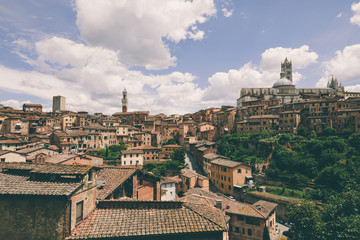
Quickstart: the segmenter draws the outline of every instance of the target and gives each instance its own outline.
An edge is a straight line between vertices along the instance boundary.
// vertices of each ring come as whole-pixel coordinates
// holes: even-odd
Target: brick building
[[[42,105],[40,104],[36,104],[24,103],[23,106],[23,112],[28,112],[41,113],[42,111]]]
[[[96,169],[90,166],[75,166],[40,164],[12,163],[0,163],[0,211],[2,215],[0,222],[0,239],[56,239],[61,240],[68,236],[75,226],[88,217],[95,208],[96,200]]]

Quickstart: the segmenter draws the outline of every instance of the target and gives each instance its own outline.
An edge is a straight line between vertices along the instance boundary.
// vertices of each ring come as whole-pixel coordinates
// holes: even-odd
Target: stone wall
[[[287,209],[290,203],[291,204],[295,204],[301,200],[299,199],[282,197],[268,193],[256,192],[249,192],[245,193],[240,191],[235,191],[234,194],[235,199],[239,201],[244,202],[251,204],[252,204],[260,200],[262,200],[277,203],[278,205],[276,209],[276,215],[282,220],[286,222],[288,219],[286,215]]]

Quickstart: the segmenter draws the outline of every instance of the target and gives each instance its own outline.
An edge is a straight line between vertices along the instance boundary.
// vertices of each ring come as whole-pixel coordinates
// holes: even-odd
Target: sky
[[[271,87],[280,76],[280,64],[286,57],[293,62],[293,78],[297,87],[325,87],[333,74],[345,86],[346,91],[360,91],[360,2],[344,0],[188,0],[32,0],[0,1],[0,104],[20,109],[23,103],[41,103],[45,111],[51,111],[53,96],[59,95],[66,96],[66,110],[110,113],[121,112],[122,91],[126,88],[128,93],[128,111],[150,110],[150,114],[179,114],[192,113],[205,108],[226,105],[236,106],[241,88],[262,87]]]

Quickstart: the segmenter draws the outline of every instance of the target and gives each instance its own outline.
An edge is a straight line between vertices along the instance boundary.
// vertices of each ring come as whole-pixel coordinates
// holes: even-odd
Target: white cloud
[[[216,9],[213,0],[195,0],[191,1],[183,0],[125,0],[121,1],[113,0],[93,0],[90,5],[87,0],[76,0],[77,18],[76,23],[84,40],[92,46],[101,46],[112,50],[117,53],[120,61],[132,65],[143,66],[147,69],[163,69],[175,65],[177,57],[171,56],[170,50],[164,39],[177,43],[182,40],[188,39],[201,40],[204,36],[204,32],[198,29],[197,26],[205,22],[216,13]]]
[[[359,26],[360,26],[360,2],[356,3],[353,3],[351,7],[351,8],[354,13],[354,15],[350,18],[350,22],[353,24],[355,24]]]
[[[335,17],[337,18],[341,18],[343,16],[343,12],[341,12]]]
[[[355,45],[347,46],[341,51],[336,51],[336,56],[329,61],[325,62],[324,65],[326,70],[325,77],[329,78],[330,75],[333,74],[337,77],[340,82],[351,82],[360,80],[360,70],[359,66],[360,58],[360,43]]]
[[[30,103],[30,101],[29,100],[25,101],[21,101],[21,102],[17,100],[11,99],[10,100],[2,101],[0,103],[1,104],[5,106],[11,107],[15,109],[22,109],[22,105],[25,103]]]
[[[262,56],[261,64],[260,65],[262,70],[267,71],[279,71],[280,65],[279,63],[283,61],[286,57],[290,60],[294,60],[292,66],[293,70],[301,69],[306,68],[309,64],[317,62],[318,57],[317,53],[310,50],[308,45],[304,45],[299,48],[285,48],[281,47],[271,48],[264,51],[261,56]]]
[[[317,62],[318,54],[309,50],[309,46],[305,45],[298,48],[284,48],[280,47],[267,49],[262,54],[261,64],[257,66],[251,63],[248,63],[238,69],[232,69],[227,72],[220,72],[216,73],[209,78],[210,85],[206,90],[204,96],[204,100],[210,101],[222,101],[222,105],[230,101],[234,102],[239,96],[240,88],[255,87],[271,87],[276,80],[280,78],[280,63],[284,61],[285,57],[287,57],[294,60],[293,65],[293,70],[305,69],[308,65]],[[296,83],[303,77],[299,72],[293,72],[293,82]]]
[[[7,81],[0,82],[0,88],[11,92],[29,94],[42,98],[50,103],[53,95],[62,95],[66,97],[68,109],[76,111],[85,110],[92,112],[102,111],[108,115],[121,110],[122,89],[127,88],[129,96],[129,110],[151,110],[156,112],[175,113],[184,113],[191,109],[196,110],[202,104],[200,100],[203,92],[193,81],[197,78],[189,73],[173,72],[166,75],[145,75],[139,71],[130,70],[118,60],[117,52],[99,47],[91,47],[62,38],[54,37],[35,43],[36,58],[23,58],[30,64],[39,71],[23,71],[10,69],[0,65],[0,73]]]
[[[345,87],[345,91],[352,92],[360,92],[360,84],[355,84],[357,85],[349,86]]]
[[[231,17],[233,13],[234,9],[228,9],[224,7],[224,8],[221,9],[225,17]]]
[[[131,70],[125,65],[120,62],[116,51],[75,42],[64,38],[53,37],[36,43],[34,48],[35,54],[30,54],[36,58],[25,57],[24,59],[39,71],[25,71],[15,70],[0,66],[0,75],[8,81],[0,81],[0,88],[7,91],[32,95],[39,97],[50,103],[53,95],[61,95],[67,97],[67,108],[74,111],[85,110],[91,112],[102,112],[106,114],[111,114],[121,110],[122,89],[126,88],[129,96],[129,111],[149,110],[153,113],[165,112],[165,114],[194,112],[207,106],[218,106],[235,103],[242,87],[271,87],[275,80],[279,79],[280,64],[286,56],[291,57],[297,64],[294,69],[301,69],[316,61],[317,54],[310,51],[308,46],[304,46],[294,49],[286,48],[274,48],[264,51],[260,65],[248,63],[238,69],[232,69],[227,72],[221,72],[215,73],[208,79],[209,85],[206,89],[202,89],[195,83],[196,77],[190,73],[173,72],[165,75],[145,75],[139,71]],[[295,71],[293,75],[294,81],[298,81],[303,76]],[[272,61],[276,63],[276,67],[271,66]],[[21,42],[25,47],[27,42]]]

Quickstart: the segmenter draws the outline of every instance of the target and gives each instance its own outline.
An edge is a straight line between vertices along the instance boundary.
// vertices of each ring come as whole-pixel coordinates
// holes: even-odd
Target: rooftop
[[[134,149],[149,150],[160,150],[158,149],[160,148],[149,145],[142,145],[142,146],[131,148]]]
[[[211,162],[213,164],[214,164],[222,166],[229,167],[231,168],[236,167],[240,165],[245,165],[250,166],[247,164],[243,163],[230,160],[222,159],[216,159]]]
[[[64,196],[69,196],[83,184],[80,182],[73,182],[69,183],[59,182],[55,182],[35,181],[31,180],[29,176],[21,176],[8,174],[4,173],[0,173],[0,195],[41,195]]]
[[[144,152],[142,150],[138,149],[129,148],[131,149],[123,150],[122,149],[121,154],[143,154]]]
[[[47,174],[68,175],[83,175],[87,173],[92,167],[93,166],[87,165],[69,165],[47,164],[41,164],[19,163],[6,163],[2,162],[1,164],[0,162],[0,169],[9,169],[24,170],[28,170],[32,173]]]
[[[212,207],[199,207],[199,205],[175,202],[167,202],[155,204],[147,208],[142,207],[134,201],[129,202],[138,207],[96,209],[87,219],[75,228],[67,239],[97,239],[121,237],[133,237],[163,235],[170,235],[190,233],[211,232],[221,232],[226,231],[226,225],[224,219],[221,219],[222,214],[220,210]],[[120,202],[120,204],[126,204],[125,200]],[[172,206],[169,208],[166,206]]]
[[[115,190],[134,173],[136,172],[136,169],[124,168],[117,168],[105,167],[100,170],[97,176],[98,182],[103,184],[102,188],[98,188],[97,191],[97,199],[103,200],[107,197]]]

